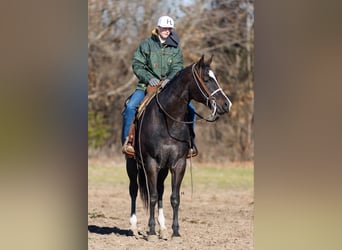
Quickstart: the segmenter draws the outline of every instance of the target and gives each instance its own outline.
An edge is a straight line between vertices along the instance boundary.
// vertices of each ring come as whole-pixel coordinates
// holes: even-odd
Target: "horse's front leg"
[[[146,168],[146,173],[148,185],[149,195],[150,200],[149,201],[149,213],[150,211],[148,227],[149,225],[148,240],[153,242],[156,238],[155,223],[155,207],[158,199],[157,188],[157,181],[158,171],[156,165],[154,161],[147,161]]]
[[[166,167],[165,169],[161,169],[158,176],[157,190],[158,194],[158,221],[160,229],[159,232],[159,237],[162,239],[167,240],[167,231],[165,223],[165,219],[163,211],[163,203],[164,185],[164,181],[168,174],[168,170]]]
[[[158,197],[156,188],[152,188],[152,185],[150,188],[150,212],[149,221],[148,225],[149,225],[148,241],[155,240],[156,233],[155,228],[155,206],[157,202]]]
[[[126,163],[126,170],[129,177],[130,182],[129,185],[129,192],[131,200],[131,209],[130,218],[129,223],[130,221],[130,229],[135,237],[138,237],[137,221],[136,210],[136,201],[138,190],[137,176],[138,172],[135,159],[127,158]]]
[[[172,226],[173,232],[172,237],[180,237],[179,230],[178,215],[178,211],[180,203],[180,188],[182,180],[184,176],[186,164],[186,159],[182,160],[182,158],[176,165],[175,167],[171,168],[172,180],[172,193],[170,198],[172,209],[173,207],[173,221]]]

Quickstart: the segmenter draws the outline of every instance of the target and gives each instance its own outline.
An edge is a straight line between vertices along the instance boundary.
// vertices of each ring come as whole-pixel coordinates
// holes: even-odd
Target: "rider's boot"
[[[191,158],[197,156],[198,154],[198,150],[194,142],[195,136],[194,132],[192,130],[190,144],[190,148],[187,155],[187,158]]]
[[[130,127],[128,138],[127,136],[124,145],[123,143],[122,152],[125,154],[130,157],[134,157],[135,153],[134,146],[133,141],[134,143],[135,127],[134,123],[132,123]]]

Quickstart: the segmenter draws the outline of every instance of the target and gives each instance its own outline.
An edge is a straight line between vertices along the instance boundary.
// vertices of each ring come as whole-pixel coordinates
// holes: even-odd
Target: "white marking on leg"
[[[161,231],[162,230],[166,229],[165,223],[165,219],[164,215],[163,210],[164,209],[160,208],[158,210],[158,220],[160,227]]]
[[[137,227],[137,218],[135,214],[134,214],[130,217],[130,221],[131,229],[136,229]]]

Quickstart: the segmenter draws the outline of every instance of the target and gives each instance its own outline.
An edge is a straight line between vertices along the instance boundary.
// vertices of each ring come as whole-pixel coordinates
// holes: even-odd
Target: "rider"
[[[130,127],[134,119],[137,108],[143,99],[144,98],[147,85],[156,86],[162,83],[162,88],[166,85],[168,81],[174,77],[179,70],[183,69],[183,56],[179,44],[179,38],[174,29],[174,20],[168,16],[161,16],[158,20],[157,26],[152,31],[152,35],[143,41],[134,52],[132,65],[133,71],[139,80],[136,90],[134,92],[129,98],[125,105],[125,109],[123,113],[122,142],[123,145],[122,152],[128,155],[134,155],[134,149],[131,138],[129,138]],[[198,153],[197,149],[194,143],[194,123],[190,126],[191,142],[188,157],[195,157]],[[195,123],[195,108],[190,102],[188,106],[189,119]]]

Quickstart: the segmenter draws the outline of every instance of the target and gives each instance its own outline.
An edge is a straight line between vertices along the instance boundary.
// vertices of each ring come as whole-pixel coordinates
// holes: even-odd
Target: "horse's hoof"
[[[132,236],[133,236],[137,239],[139,239],[140,238],[137,228],[131,228],[130,230],[132,234]]]
[[[159,240],[157,235],[153,234],[155,235],[148,235],[147,237],[147,241],[151,242],[155,242]]]
[[[172,241],[176,243],[182,243],[182,239],[179,234],[175,235],[174,233],[172,236]]]
[[[180,237],[182,236],[178,233],[180,232],[175,232],[177,233],[173,232],[172,237]]]
[[[159,238],[163,240],[167,240],[168,239],[167,235],[167,231],[165,228],[164,230],[160,230],[159,234]]]

